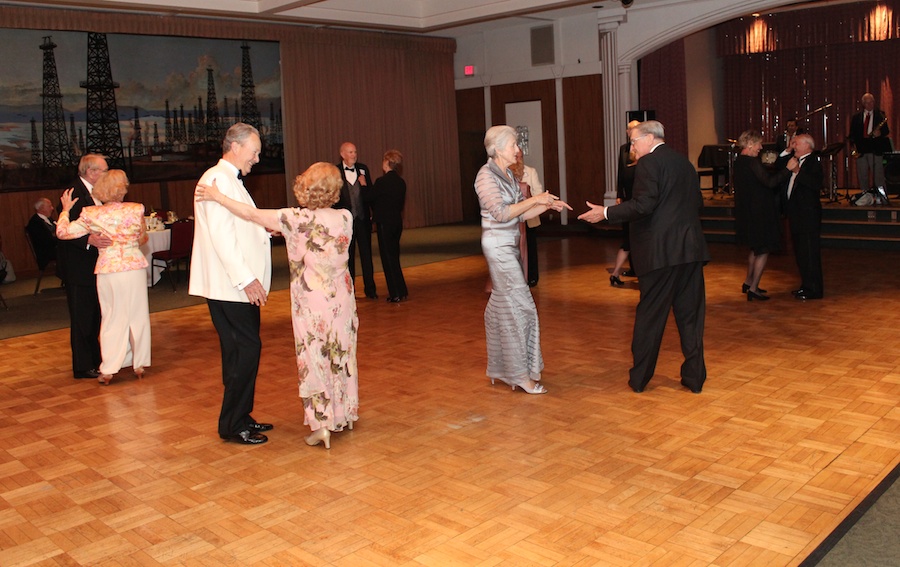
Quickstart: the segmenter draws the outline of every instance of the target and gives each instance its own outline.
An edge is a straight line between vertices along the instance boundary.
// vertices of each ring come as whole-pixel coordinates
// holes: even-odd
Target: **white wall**
[[[531,66],[530,32],[532,28],[547,25],[542,23],[495,29],[487,33],[478,33],[458,38],[454,69],[457,89],[463,89],[574,76],[580,76],[600,73],[599,58],[599,46],[597,34],[597,19],[590,17],[559,19],[554,23],[555,65]],[[465,65],[475,65],[477,70],[475,77],[465,77],[463,71]]]

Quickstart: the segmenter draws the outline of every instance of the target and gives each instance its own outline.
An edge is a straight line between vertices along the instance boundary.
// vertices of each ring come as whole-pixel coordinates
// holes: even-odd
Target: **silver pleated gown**
[[[540,331],[536,307],[523,273],[519,244],[521,217],[509,217],[509,206],[525,199],[509,171],[508,178],[491,158],[476,175],[475,188],[481,208],[482,224],[482,249],[488,264],[492,283],[492,290],[484,315],[487,349],[487,376],[502,379],[511,384],[520,384],[530,379],[539,380],[544,366],[540,346]]]

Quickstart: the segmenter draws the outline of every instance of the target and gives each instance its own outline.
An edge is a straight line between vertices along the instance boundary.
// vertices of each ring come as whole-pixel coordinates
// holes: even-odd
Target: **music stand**
[[[845,145],[844,142],[836,142],[826,146],[820,153],[820,157],[828,157],[831,170],[831,181],[829,195],[829,202],[836,202],[840,200],[837,189],[837,174],[835,160],[835,156],[843,150]],[[849,186],[846,191],[845,197],[849,202]]]

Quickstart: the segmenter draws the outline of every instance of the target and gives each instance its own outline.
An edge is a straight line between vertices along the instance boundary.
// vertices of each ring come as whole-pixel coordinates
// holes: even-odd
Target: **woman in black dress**
[[[762,138],[758,131],[749,130],[742,133],[737,141],[741,150],[734,163],[734,179],[736,238],[737,243],[746,245],[750,248],[747,275],[742,287],[742,292],[746,294],[748,301],[769,299],[758,286],[770,252],[778,251],[781,241],[779,219],[776,205],[779,191],[790,178],[791,172],[788,168],[768,169],[763,165],[758,156],[762,148]]]
[[[388,150],[383,156],[383,176],[376,181],[371,192],[371,204],[373,219],[377,226],[377,235],[383,270],[389,292],[387,302],[397,303],[408,298],[408,292],[400,261],[400,242],[403,226],[403,212],[406,194],[406,184],[401,175],[403,157],[398,150]]]

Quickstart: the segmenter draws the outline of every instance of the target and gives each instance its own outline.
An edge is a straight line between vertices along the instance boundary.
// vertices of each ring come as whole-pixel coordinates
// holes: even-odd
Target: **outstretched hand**
[[[596,205],[586,200],[586,204],[590,209],[577,217],[578,219],[593,223],[599,222],[605,219],[606,217],[605,213],[606,207],[602,205]]]
[[[79,198],[72,198],[74,188],[69,188],[63,192],[62,197],[61,195],[62,212],[66,212],[70,211]]]
[[[195,193],[195,200],[199,202],[206,201],[218,201],[218,198],[221,194],[217,187],[215,178],[213,179],[211,185],[199,184],[196,186]]]

